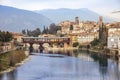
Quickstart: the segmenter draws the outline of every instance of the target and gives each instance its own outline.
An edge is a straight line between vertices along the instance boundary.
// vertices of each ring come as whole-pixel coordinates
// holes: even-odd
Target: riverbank
[[[7,52],[3,54],[0,55],[0,74],[7,72],[9,72],[16,68],[16,67],[21,65],[27,61],[28,60],[28,56],[26,56],[26,53],[22,50],[16,50],[8,52]]]
[[[0,74],[6,73],[14,70],[15,68],[16,70],[16,67],[20,66],[29,60],[29,57],[28,57],[19,63],[15,64],[15,66],[13,67],[11,67],[7,69],[0,72]]]
[[[101,55],[105,55],[111,57],[120,57],[120,50],[118,49],[109,49],[108,48],[101,50],[93,49],[89,49],[90,52],[94,52]]]

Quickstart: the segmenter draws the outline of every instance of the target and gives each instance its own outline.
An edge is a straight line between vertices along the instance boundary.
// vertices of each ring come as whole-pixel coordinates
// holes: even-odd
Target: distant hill
[[[59,9],[52,9],[40,10],[34,11],[41,14],[47,17],[53,21],[53,22],[58,23],[65,20],[70,20],[74,21],[74,19],[77,15],[81,21],[82,20],[87,21],[85,20],[96,21],[97,22],[100,15],[99,14],[94,12],[90,10],[85,8],[77,9],[72,9],[63,8]],[[108,17],[103,16],[105,22],[108,22],[115,21],[115,19],[112,19]]]
[[[31,11],[23,10],[11,7],[4,6],[0,5],[0,30],[5,30],[17,32],[21,32],[22,29],[27,29],[31,30],[29,29],[34,29],[38,27],[42,29],[43,29],[43,26],[49,26],[49,25],[52,21],[46,17],[42,15]]]

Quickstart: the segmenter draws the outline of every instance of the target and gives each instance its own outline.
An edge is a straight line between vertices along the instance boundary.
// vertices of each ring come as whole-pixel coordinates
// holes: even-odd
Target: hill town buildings
[[[101,42],[101,44],[106,45],[107,45],[108,48],[113,48],[120,49],[120,22],[108,23],[103,23],[103,19],[102,16],[100,16],[98,22],[90,21],[80,21],[78,17],[75,17],[75,21],[74,22],[67,20],[60,23],[57,25],[61,27],[61,34],[64,35],[69,35],[71,37],[72,41],[72,43],[76,42],[80,42],[78,43],[84,45],[88,44],[96,38],[100,40]]]
[[[67,20],[62,22],[57,25],[60,26],[61,26],[61,34],[63,35],[67,35],[72,36],[72,41],[75,42],[79,42],[81,44],[88,44],[96,38],[99,38],[99,26],[101,26],[103,22],[102,23],[102,18],[101,16],[98,23],[93,21],[89,21],[83,22],[85,21],[80,21],[78,17],[75,17],[75,21],[74,22]]]

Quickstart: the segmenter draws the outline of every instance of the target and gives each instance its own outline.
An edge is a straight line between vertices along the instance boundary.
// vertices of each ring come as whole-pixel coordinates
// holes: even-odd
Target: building
[[[108,34],[107,47],[109,48],[113,48],[120,49],[120,22],[116,23],[113,23],[108,25]]]
[[[61,25],[61,33],[59,30],[59,34],[60,33],[63,35],[68,35],[72,36],[72,42],[79,42],[80,44],[89,43],[95,39],[95,38],[99,38],[99,29],[101,28],[102,29],[101,32],[103,29],[103,20],[101,15],[99,18],[99,19],[98,23],[93,21],[80,21],[78,17],[75,17],[75,21],[73,22],[66,20],[68,21],[64,21],[59,24],[60,27]],[[107,36],[106,35],[104,36],[103,37],[103,38]],[[102,33],[105,34],[107,33]]]
[[[103,27],[103,17],[101,15],[99,18],[98,25],[101,27]]]
[[[24,36],[20,33],[12,33],[14,41],[16,41],[20,43],[22,42],[22,37]]]
[[[112,37],[108,37],[108,43],[107,44],[108,48],[112,48],[116,49],[120,48],[120,44],[119,46],[120,42],[120,38],[116,36],[110,36]]]
[[[70,32],[70,27],[72,24],[72,22],[68,20],[67,20],[65,21],[64,21],[58,24],[59,27],[60,25],[61,29],[61,34],[69,34]]]
[[[78,25],[79,25],[79,17],[75,17],[75,24]]]
[[[98,34],[99,35],[97,32],[93,32],[93,33],[88,34],[90,33],[83,33],[78,36],[78,40],[79,44],[88,44],[96,38],[98,38]]]
[[[8,51],[12,49],[13,49],[12,43],[13,45],[12,41],[8,42],[4,42],[6,43],[0,42],[0,52]]]

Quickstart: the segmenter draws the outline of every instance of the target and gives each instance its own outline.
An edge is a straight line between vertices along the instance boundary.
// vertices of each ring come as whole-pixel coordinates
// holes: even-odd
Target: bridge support
[[[33,52],[34,47],[33,49],[33,43],[30,43],[29,51],[32,52]]]
[[[65,42],[64,43],[64,48],[65,48],[69,47],[69,43]]]
[[[64,43],[62,42],[57,44],[60,46],[58,47],[64,47]]]
[[[41,43],[40,42],[39,47],[40,52],[43,52],[44,46],[43,48],[43,43]]]
[[[48,43],[49,45],[49,47],[53,47],[53,43]]]
[[[120,58],[120,50],[118,50],[118,55]]]

